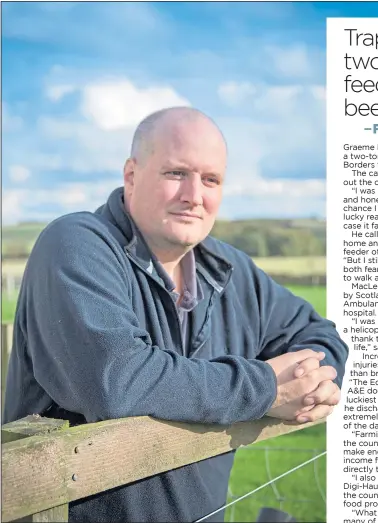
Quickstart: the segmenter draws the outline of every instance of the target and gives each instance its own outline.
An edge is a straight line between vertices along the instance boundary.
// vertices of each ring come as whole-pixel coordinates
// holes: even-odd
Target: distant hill
[[[212,231],[212,235],[244,251],[251,256],[263,257],[276,256],[324,256],[326,251],[326,224],[324,220],[308,219],[286,219],[282,220],[272,219],[252,219],[232,221],[218,220]],[[47,223],[28,222],[2,227],[2,255],[3,259],[27,258],[40,232],[46,227]]]
[[[2,226],[2,255],[3,259],[10,258],[23,258],[28,257],[35,242],[42,230],[46,227],[47,223],[40,223],[36,222],[32,223],[27,222],[9,226]]]
[[[227,242],[242,250],[251,256],[256,257],[281,256],[324,256],[326,252],[326,224],[325,220],[305,219],[282,220],[270,219],[250,219],[252,220],[228,221],[217,221],[212,232],[214,236]]]

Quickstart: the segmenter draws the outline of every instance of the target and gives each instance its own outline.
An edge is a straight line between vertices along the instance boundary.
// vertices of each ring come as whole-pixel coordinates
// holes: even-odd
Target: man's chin
[[[169,223],[170,227],[166,229],[165,234],[166,240],[168,240],[171,245],[180,246],[187,249],[195,246],[203,240],[206,236],[205,232],[202,227],[199,226],[199,224],[188,224],[184,226],[181,224],[175,224]]]
[[[170,243],[178,247],[180,246],[186,249],[193,247],[202,241],[202,239],[197,236],[189,236],[172,235],[169,239]]]

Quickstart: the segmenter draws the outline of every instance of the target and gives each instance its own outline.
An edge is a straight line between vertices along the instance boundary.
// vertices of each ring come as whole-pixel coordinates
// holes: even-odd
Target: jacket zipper
[[[202,348],[205,344],[207,340],[206,338],[200,345],[190,356],[190,358],[196,357],[195,356]]]
[[[223,291],[220,293],[218,294],[221,296],[225,288],[229,282],[231,278],[234,268],[233,266],[230,266],[230,272],[226,282],[223,288]],[[200,345],[190,356],[190,358],[193,358],[202,348],[205,344],[207,340],[206,338]],[[211,302],[209,306],[210,307],[212,307],[214,298],[214,294],[212,298],[211,297]],[[202,273],[205,278],[207,277]],[[210,281],[209,283],[213,285]]]
[[[182,334],[181,324],[178,311],[174,300],[168,290],[159,281],[154,278],[127,252],[129,251],[124,250],[125,253],[130,260],[141,270],[150,278],[157,284],[158,284],[160,288],[168,294],[173,306],[174,310],[174,315],[179,329],[180,347],[181,353],[185,358],[185,352],[183,339]]]
[[[205,320],[205,322],[209,320],[208,319],[212,310],[214,301],[214,292],[213,295],[211,297],[209,305],[207,314]],[[190,358],[193,358],[202,348],[205,344],[207,342],[208,338],[205,338],[205,339],[197,348],[191,355],[190,353]]]
[[[176,304],[173,298],[169,292],[164,288],[164,289],[169,295],[172,301],[173,306],[175,311],[174,314],[177,321],[179,332],[180,343],[181,345],[180,347],[181,349],[182,354],[185,358],[185,352],[184,341],[182,336],[182,332],[181,323],[179,315]]]

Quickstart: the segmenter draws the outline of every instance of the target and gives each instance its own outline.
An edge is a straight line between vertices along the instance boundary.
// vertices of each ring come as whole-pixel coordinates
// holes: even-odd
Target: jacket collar
[[[110,195],[106,203],[95,212],[102,215],[110,221],[120,229],[125,237],[126,242],[123,247],[126,253],[134,259],[134,261],[153,277],[153,268],[154,264],[157,260],[145,241],[143,236],[131,216],[125,208],[123,198],[123,186],[114,190]],[[208,237],[194,248],[197,269],[217,292],[221,294],[229,281],[233,270],[232,264],[227,260],[217,254],[212,250],[211,245],[214,240]]]

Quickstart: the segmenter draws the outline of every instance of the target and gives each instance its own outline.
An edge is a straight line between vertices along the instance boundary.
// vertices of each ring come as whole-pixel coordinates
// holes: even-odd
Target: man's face
[[[222,190],[226,167],[226,147],[218,130],[208,121],[196,120],[156,130],[152,151],[141,165],[131,158],[125,165],[125,187],[130,213],[149,243],[158,250],[169,250],[180,246],[185,248],[196,245],[208,235],[212,228],[221,202]]]

